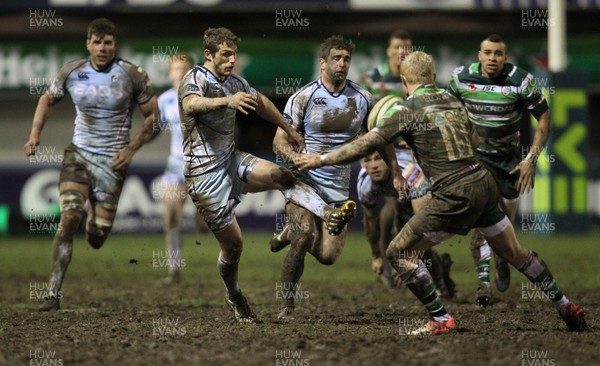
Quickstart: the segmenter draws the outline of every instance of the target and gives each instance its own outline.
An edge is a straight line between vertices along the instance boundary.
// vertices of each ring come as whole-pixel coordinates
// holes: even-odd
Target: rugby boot
[[[456,331],[456,325],[454,317],[450,317],[450,319],[446,321],[442,322],[431,320],[421,327],[408,332],[409,335],[440,335],[452,333]]]
[[[354,218],[356,214],[356,209],[357,207],[355,202],[351,200],[347,200],[342,206],[338,208],[334,208],[327,218],[327,228],[330,235],[335,236],[340,235],[344,228],[346,224]]]
[[[251,310],[246,298],[241,292],[231,298],[226,294],[225,298],[227,305],[231,308],[234,313],[235,318],[237,322],[244,323],[253,323],[257,321],[257,317]]]
[[[271,251],[275,253],[280,251],[292,242],[288,239],[289,226],[286,224],[283,229],[279,233],[274,235],[273,237],[270,241],[270,247]]]
[[[43,298],[44,302],[39,306],[38,311],[44,311],[42,312],[51,311],[56,311],[60,309],[60,301],[57,297],[53,296]]]
[[[294,307],[290,306],[285,306],[285,307],[281,309],[277,316],[277,319],[282,320],[294,320],[295,316],[294,315],[295,311]]]
[[[490,282],[480,282],[478,288],[476,292],[476,302],[479,306],[486,307],[492,305],[491,287],[489,283]]]
[[[584,332],[589,331],[585,318],[584,312],[582,308],[573,303],[569,303],[563,311],[559,312],[561,317],[566,324],[569,331],[574,332]]]

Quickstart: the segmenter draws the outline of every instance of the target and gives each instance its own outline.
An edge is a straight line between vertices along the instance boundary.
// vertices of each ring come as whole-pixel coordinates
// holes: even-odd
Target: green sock
[[[417,268],[409,278],[405,282],[410,291],[420,300],[427,310],[431,318],[437,321],[443,321],[448,320],[450,316],[436,293],[436,288],[432,278],[429,272],[423,264],[420,260]]]

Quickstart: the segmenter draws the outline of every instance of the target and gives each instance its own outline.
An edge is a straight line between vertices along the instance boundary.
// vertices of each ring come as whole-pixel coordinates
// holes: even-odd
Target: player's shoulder
[[[239,83],[246,85],[249,85],[248,81],[243,77],[237,74],[233,74],[233,72],[227,79],[228,82]]]
[[[507,81],[515,85],[519,85],[526,79],[531,80],[533,77],[528,71],[515,65],[510,63],[505,63],[505,72],[507,76]]]
[[[370,92],[359,84],[353,81],[348,79],[347,82],[347,88],[353,92],[353,93],[357,93],[364,97],[366,101],[368,101],[371,105],[373,101],[373,98]]]
[[[320,89],[321,85],[318,81],[319,80],[314,80],[305,85],[296,91],[290,98],[290,99],[294,99],[298,97],[299,96],[310,98],[313,96],[316,91]]]
[[[478,62],[467,65],[461,65],[457,67],[453,70],[453,75],[454,75],[460,78],[466,77],[470,75],[478,74],[479,64]]]
[[[80,69],[84,67],[88,64],[88,58],[79,58],[81,59],[77,59],[66,62],[62,67],[60,72],[63,74],[67,75],[72,72],[76,70]]]
[[[145,73],[145,71],[139,66],[138,66],[131,62],[120,58],[115,59],[115,64],[129,73],[133,74],[134,73]]]

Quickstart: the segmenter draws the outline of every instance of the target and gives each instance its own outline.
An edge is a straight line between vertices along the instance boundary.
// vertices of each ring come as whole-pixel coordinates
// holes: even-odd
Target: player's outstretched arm
[[[182,102],[184,112],[188,114],[204,114],[224,107],[235,109],[247,115],[249,110],[254,111],[256,108],[257,102],[253,99],[252,95],[244,92],[239,92],[231,96],[227,97],[210,98],[192,94],[185,96]]]
[[[545,111],[538,119],[538,124],[534,135],[533,142],[526,157],[509,173],[514,174],[519,172],[519,178],[516,184],[516,189],[522,194],[534,188],[535,171],[536,163],[538,158],[548,141],[551,130],[551,121],[549,111]]]
[[[60,99],[54,99],[51,94],[45,92],[39,99],[34,115],[31,132],[30,133],[29,139],[24,146],[24,151],[26,156],[30,156],[35,154],[35,149],[39,144],[41,133],[46,122],[53,112],[54,106]]]
[[[275,136],[273,140],[273,146],[272,144],[273,151],[276,155],[282,157],[284,161],[289,162],[293,162],[293,158],[297,155],[297,153],[292,145],[290,144],[288,135],[279,127],[276,132]]]
[[[288,123],[280,112],[268,98],[261,93],[258,93],[258,103],[256,111],[259,116],[278,127],[286,134],[289,142],[295,151],[299,152],[303,150],[304,146],[304,140],[300,134]]]
[[[366,237],[371,249],[373,261],[372,262],[372,270],[377,274],[381,274],[383,270],[383,263],[381,255],[379,240],[380,240],[380,220],[377,206],[367,206],[363,204],[362,206],[363,212],[363,225]]]
[[[160,114],[156,96],[152,96],[152,98],[146,103],[139,105],[140,110],[144,116],[145,119],[139,132],[135,135],[126,148],[116,154],[113,158],[113,168],[119,170],[128,166],[131,162],[134,155],[141,146],[150,141],[157,136],[160,130]]]
[[[372,153],[386,145],[389,142],[375,130],[372,130],[359,138],[329,153],[320,155],[318,154],[298,154],[294,159],[294,164],[301,170],[308,170],[320,167],[324,165],[346,164]]]

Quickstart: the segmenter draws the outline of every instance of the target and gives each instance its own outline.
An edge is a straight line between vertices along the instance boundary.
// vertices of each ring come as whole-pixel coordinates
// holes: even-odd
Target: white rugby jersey
[[[319,79],[308,84],[290,97],[285,107],[284,116],[297,132],[305,138],[306,152],[319,154],[330,152],[355,139],[362,130],[366,130],[366,121],[373,103],[371,94],[355,82],[348,80],[345,87],[340,93],[334,94],[329,92]],[[308,171],[309,176],[316,179],[319,183],[328,187],[348,190],[350,181],[350,164],[326,166]]]
[[[180,124],[179,108],[178,105],[177,92],[173,87],[159,96],[158,102],[161,118],[160,124],[161,130],[165,130],[167,125],[171,135],[170,152],[171,156],[179,160],[183,160],[183,139]]]
[[[88,58],[68,62],[60,70],[48,91],[56,99],[62,99],[68,91],[76,108],[75,126],[72,143],[83,150],[102,155],[113,156],[126,147],[129,142],[129,133],[131,126],[131,117],[137,104],[143,104],[150,100],[154,93],[149,78],[144,70],[124,60],[116,58],[109,66],[102,71],[96,71],[92,66]]]
[[[245,92],[251,95],[256,101],[258,97],[258,92],[250,86],[246,80],[237,75],[230,75],[224,82],[220,82],[213,73],[203,66],[197,65],[184,76],[178,94],[181,119],[181,126],[183,138],[183,149],[185,166],[184,174],[188,176],[195,176],[213,170],[226,162],[235,150],[234,136],[236,109],[224,107],[202,114],[186,114],[182,107],[182,100],[190,95],[196,95],[207,98],[231,97],[238,92]]]

